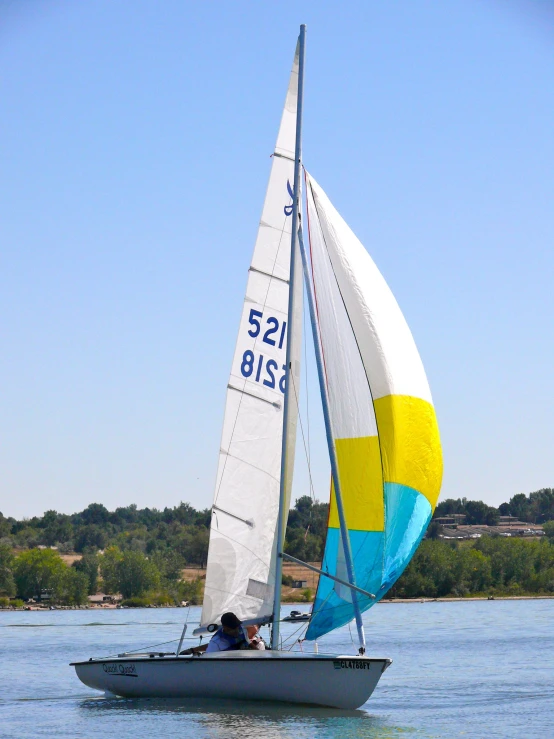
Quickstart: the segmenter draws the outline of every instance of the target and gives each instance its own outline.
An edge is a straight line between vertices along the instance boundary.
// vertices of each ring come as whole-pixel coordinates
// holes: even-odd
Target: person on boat
[[[231,612],[226,612],[221,617],[221,626],[213,636],[208,645],[206,651],[207,653],[221,651],[248,649],[266,649],[263,641],[257,634],[257,630],[249,635],[248,631],[251,627],[244,627],[241,622],[235,614]]]

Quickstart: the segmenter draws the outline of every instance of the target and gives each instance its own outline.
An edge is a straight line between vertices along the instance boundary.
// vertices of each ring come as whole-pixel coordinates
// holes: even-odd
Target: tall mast
[[[327,387],[325,377],[322,348],[318,329],[313,288],[309,275],[307,259],[301,229],[299,229],[299,243],[302,260],[313,338],[317,370],[318,374],[327,441],[339,521],[346,568],[349,583],[356,588],[355,574],[349,534],[343,504],[339,474],[338,462],[332,427]],[[356,589],[352,589],[351,594],[360,645],[360,653],[365,653],[365,637],[361,613]]]
[[[294,299],[295,261],[300,203],[301,147],[302,113],[305,39],[306,25],[300,25],[297,111],[294,165],[293,201],[288,309],[286,363],[286,378],[283,413],[283,426],[280,483],[279,508],[277,525],[275,585],[271,649],[279,649],[281,595],[282,579],[282,559],[281,555],[284,543],[284,533],[285,523],[288,512],[286,508],[286,483],[288,444],[288,427],[290,400],[292,332]]]

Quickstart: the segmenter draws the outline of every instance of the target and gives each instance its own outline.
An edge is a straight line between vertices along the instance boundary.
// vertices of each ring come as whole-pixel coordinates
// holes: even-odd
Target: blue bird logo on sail
[[[290,196],[293,202],[289,205],[284,206],[284,212],[287,217],[292,215],[294,207],[294,193],[290,184],[290,180],[287,180],[287,189]]]

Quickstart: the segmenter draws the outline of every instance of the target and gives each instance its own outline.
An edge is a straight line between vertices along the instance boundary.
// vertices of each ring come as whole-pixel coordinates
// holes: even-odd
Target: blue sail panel
[[[394,483],[384,483],[385,512],[385,526],[383,531],[365,531],[349,529],[357,586],[376,595],[375,601],[357,593],[356,597],[361,611],[366,611],[382,598],[402,573],[412,557],[424,534],[432,515],[432,509],[426,497],[412,488]],[[355,617],[351,591],[321,575],[306,639],[314,640],[334,629],[349,623]],[[341,556],[339,550],[342,545],[339,528],[329,527],[322,569],[332,575],[341,576],[340,567]]]

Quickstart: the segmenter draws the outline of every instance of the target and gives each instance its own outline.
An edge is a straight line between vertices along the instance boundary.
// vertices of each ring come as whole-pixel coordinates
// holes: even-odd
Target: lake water
[[[0,738],[59,738],[154,737],[208,739],[354,739],[430,739],[440,737],[471,739],[548,739],[554,736],[554,600],[496,601],[475,602],[379,604],[364,615],[369,654],[394,659],[368,703],[360,711],[347,712],[329,709],[255,703],[186,702],[114,699],[108,700],[79,682],[68,662],[152,645],[178,638],[188,609],[165,609],[29,612],[0,612]],[[348,626],[319,641],[320,652],[356,653]],[[189,632],[198,621],[200,608],[189,609]],[[283,624],[284,637],[291,637],[299,625]],[[313,648],[307,641],[303,646],[307,652]]]

